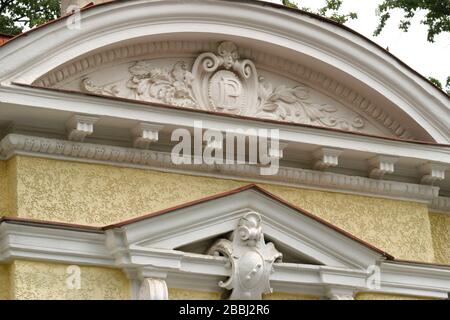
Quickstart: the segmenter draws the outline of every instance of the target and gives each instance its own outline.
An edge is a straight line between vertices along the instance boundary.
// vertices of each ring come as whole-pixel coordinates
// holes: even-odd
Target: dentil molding
[[[249,164],[241,165],[216,165],[212,166],[207,164],[195,165],[181,164],[177,165],[172,162],[170,153],[139,149],[84,143],[62,140],[13,134],[8,134],[0,143],[0,157],[6,159],[16,154],[20,154],[61,159],[67,159],[80,161],[151,169],[236,179],[303,187],[361,194],[365,195],[409,200],[428,203],[438,198],[439,188],[434,186],[406,183],[402,182],[372,179],[363,177],[287,167],[280,167],[277,175],[261,177],[259,166]],[[444,205],[440,208],[448,208]]]
[[[430,206],[429,206],[431,211],[435,212],[442,213],[450,214],[450,197],[437,197],[433,199]]]

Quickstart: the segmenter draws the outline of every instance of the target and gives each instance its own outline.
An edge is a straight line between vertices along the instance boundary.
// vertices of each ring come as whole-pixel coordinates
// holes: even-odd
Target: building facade
[[[155,1],[137,0],[133,1],[104,1],[76,10],[4,43],[0,50],[0,299],[448,299],[450,288],[450,98],[388,52],[352,30],[313,14],[259,1]],[[63,6],[84,4],[68,1]]]

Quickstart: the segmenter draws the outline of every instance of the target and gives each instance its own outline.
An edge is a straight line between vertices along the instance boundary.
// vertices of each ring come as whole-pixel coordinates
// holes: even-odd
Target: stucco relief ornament
[[[237,227],[232,235],[231,240],[223,239],[217,241],[210,249],[208,254],[213,255],[222,255],[226,257],[230,260],[231,268],[231,276],[227,281],[219,283],[219,286],[231,290],[230,300],[261,300],[264,293],[272,293],[272,289],[270,286],[270,276],[273,271],[273,262],[281,262],[282,254],[277,251],[273,243],[265,243],[261,223],[261,216],[254,211],[245,215],[240,219]]]
[[[223,42],[219,46],[216,54],[210,52],[199,55],[195,61],[192,69],[192,73],[195,80],[192,87],[194,95],[197,99],[197,102],[201,109],[242,115],[249,115],[249,108],[256,99],[257,87],[257,74],[255,65],[249,59],[241,59],[236,45],[231,42]]]
[[[178,62],[170,69],[154,68],[152,61],[139,61],[129,68],[131,76],[125,86],[128,93],[119,90],[117,84],[101,86],[95,85],[90,78],[83,79],[83,87],[86,91],[95,93],[128,98],[143,101],[162,103],[183,107],[192,108],[196,106],[196,100],[192,95],[191,84],[193,80],[192,74],[188,71],[185,62]]]
[[[345,130],[349,130],[362,129],[365,124],[361,117],[356,116],[352,121],[343,118],[339,118],[334,115],[339,111],[336,107],[325,104],[314,103],[309,92],[309,89],[301,85],[294,87],[287,87],[283,85],[279,86],[274,89],[271,83],[267,82],[263,77],[259,77],[257,112],[255,116],[259,118],[265,118],[277,120],[282,120],[299,123],[319,125],[329,127],[334,127]]]
[[[361,130],[365,125],[364,120],[359,116],[349,119],[338,115],[338,108],[325,104],[316,103],[312,97],[309,88],[301,85],[290,87],[283,85],[274,88],[272,84],[259,75],[254,64],[251,60],[241,58],[236,44],[227,41],[222,43],[218,46],[217,53],[209,52],[200,54],[195,60],[190,71],[187,63],[183,61],[176,62],[172,67],[166,68],[155,67],[154,61],[139,61],[130,66],[129,71],[130,77],[122,83],[115,83],[101,86],[95,85],[90,78],[83,79],[82,84],[83,90],[90,92],[151,102],[158,102],[181,107],[220,112],[257,118],[278,120],[337,128],[345,130]]]

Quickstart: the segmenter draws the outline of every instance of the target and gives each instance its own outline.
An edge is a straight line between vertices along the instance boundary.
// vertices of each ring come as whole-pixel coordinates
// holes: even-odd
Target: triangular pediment
[[[169,209],[116,225],[108,227],[107,229],[120,229],[124,236],[129,247],[137,249],[155,249],[181,251],[199,254],[207,254],[207,250],[217,239],[228,238],[237,227],[241,218],[249,213],[255,213],[261,216],[262,224],[262,231],[266,243],[272,242],[278,250],[286,256],[286,262],[358,269],[365,269],[379,261],[389,257],[389,255],[302,209],[294,206],[280,199],[261,188],[254,185],[245,187]]]

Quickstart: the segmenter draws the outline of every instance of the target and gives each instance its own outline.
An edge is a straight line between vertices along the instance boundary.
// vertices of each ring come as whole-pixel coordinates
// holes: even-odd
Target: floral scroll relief
[[[192,108],[196,108],[197,104],[195,99],[192,95],[192,90],[191,85],[193,80],[192,75],[186,68],[185,62],[177,62],[170,70],[158,68],[154,68],[151,62],[147,61],[139,61],[129,68],[131,76],[127,81],[125,87],[127,92],[120,91],[117,84],[102,86],[94,85],[92,81],[88,78],[83,80],[83,89],[89,92],[119,97],[124,97],[142,101],[162,103],[183,107]]]
[[[345,130],[353,130],[361,129],[365,126],[364,120],[357,116],[351,121],[343,118],[339,118],[335,116],[338,110],[336,107],[325,104],[319,104],[313,102],[309,93],[309,89],[303,86],[289,87],[282,85],[273,89],[272,85],[261,76],[259,80],[258,97],[258,111],[254,116],[260,118],[265,118],[277,120],[282,120],[299,123],[319,125],[329,127],[335,127]]]
[[[228,113],[252,117],[315,125],[356,131],[361,130],[366,124],[361,117],[357,116],[352,119],[338,115],[338,109],[331,105],[317,103],[311,95],[309,88],[302,86],[289,87],[282,85],[274,88],[272,84],[259,75],[254,64],[251,60],[241,58],[238,51],[238,47],[232,42],[224,42],[219,45],[217,53],[209,52],[200,54],[194,62],[190,70],[186,62],[179,61],[169,68],[157,68],[152,61],[139,61],[133,64],[128,70],[130,75],[128,79],[111,84],[100,86],[95,84],[89,77],[82,81],[83,90],[94,93],[151,102],[162,103],[180,107]]]

